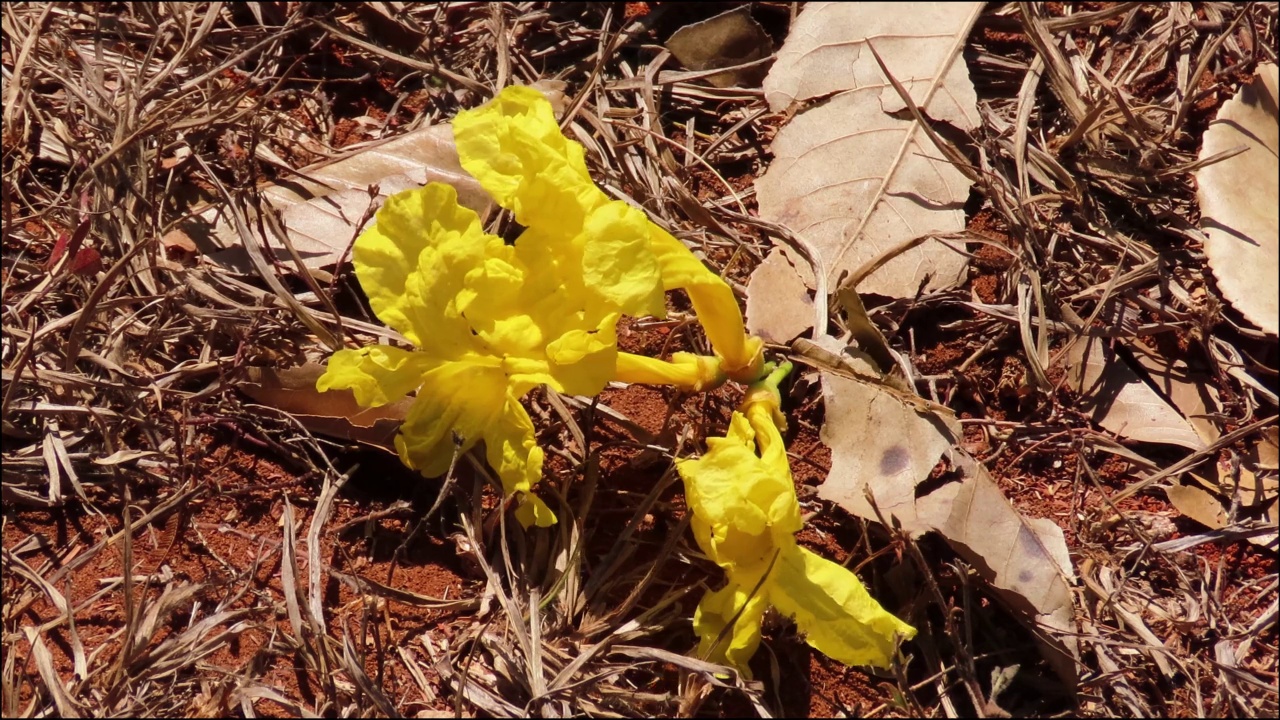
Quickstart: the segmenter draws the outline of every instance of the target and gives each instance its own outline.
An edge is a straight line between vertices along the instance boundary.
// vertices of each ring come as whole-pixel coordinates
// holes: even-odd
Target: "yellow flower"
[[[694,391],[716,386],[727,376],[754,379],[761,363],[761,341],[745,336],[738,306],[728,286],[678,242],[625,202],[608,199],[590,180],[582,146],[563,137],[548,102],[533,89],[512,87],[481,108],[459,114],[453,125],[462,164],[526,229],[512,246],[483,231],[474,212],[459,206],[453,188],[435,184],[391,197],[355,244],[352,264],[376,315],[415,345],[416,351],[380,346],[336,352],[316,386],[321,390],[351,388],[360,404],[377,407],[416,391],[416,399],[395,441],[403,462],[427,476],[444,474],[457,454],[484,440],[489,465],[497,471],[506,492],[520,500],[517,516],[524,524],[551,525],[555,514],[530,492],[541,476],[544,455],[536,443],[533,426],[519,399],[540,383],[570,394],[595,395],[612,379],[678,385]],[[712,358],[677,352],[671,362],[617,352],[615,326],[620,315],[663,315],[666,289],[686,287],[719,355]]]
[[[616,290],[618,284],[657,284],[656,269],[638,263],[589,288],[582,274],[556,266],[566,260],[523,240],[512,246],[483,231],[475,213],[457,204],[456,191],[448,185],[433,184],[390,197],[377,216],[376,224],[360,236],[353,249],[353,265],[375,314],[416,346],[416,351],[378,345],[335,353],[317,384],[319,390],[351,388],[361,406],[379,406],[417,390],[417,397],[395,441],[403,462],[429,477],[445,473],[455,455],[483,439],[489,464],[496,470],[508,494],[519,493],[518,516],[523,523],[545,526],[556,522],[553,513],[529,491],[540,479],[544,453],[536,446],[533,424],[518,400],[533,387],[544,383],[562,392],[587,395],[598,393],[615,373],[617,351],[614,328],[622,307],[599,289]],[[586,220],[584,231],[615,239],[644,234],[647,218],[622,203],[596,209]]]
[[[757,386],[750,392],[740,412],[734,412],[726,438],[708,438],[708,452],[699,459],[677,461],[692,515],[691,526],[699,545],[728,575],[725,587],[705,594],[695,614],[694,627],[700,638],[700,656],[735,667],[749,677],[748,663],[761,639],[760,623],[768,606],[792,618],[811,646],[838,661],[852,665],[890,666],[897,634],[910,639],[916,631],[880,607],[853,572],[799,546],[794,536],[802,527],[800,511],[778,423],[780,402],[775,389]]]
[[[538,240],[558,254],[567,251],[547,235],[574,237],[582,223],[600,208],[617,204],[595,185],[587,170],[582,145],[563,137],[550,104],[536,89],[512,85],[502,90],[492,102],[474,110],[459,113],[452,125],[462,165],[502,207],[511,210],[519,223],[538,233]],[[619,284],[613,298],[627,314],[664,315],[662,292],[682,288],[689,294],[695,312],[720,360],[723,374],[742,383],[757,380],[763,363],[763,340],[747,336],[738,304],[730,287],[691,253],[681,242],[653,223],[646,223],[645,236],[601,239],[594,236],[580,249],[582,266],[591,277],[608,279],[637,262],[657,264],[661,278],[659,287]],[[622,365],[617,379],[647,383],[647,375],[629,376],[632,365]]]

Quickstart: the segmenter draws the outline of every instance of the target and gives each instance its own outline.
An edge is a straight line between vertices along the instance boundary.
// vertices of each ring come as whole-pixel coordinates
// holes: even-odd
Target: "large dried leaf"
[[[1144,442],[1173,444],[1196,450],[1202,449],[1207,444],[1191,423],[1153,389],[1122,359],[1118,357],[1107,341],[1100,337],[1076,342],[1068,352],[1067,361],[1068,383],[1080,396],[1078,409],[1090,415],[1095,424],[1122,437]],[[1160,379],[1168,388],[1169,376]]]
[[[460,203],[484,215],[491,202],[475,180],[460,167],[450,125],[438,125],[416,130],[384,143],[370,145],[341,159],[304,170],[301,178],[263,188],[262,195],[280,217],[289,241],[307,267],[315,269],[334,264],[362,230],[372,222],[374,212],[388,196],[403,190],[412,189],[433,181],[450,184],[458,190]],[[221,206],[215,206],[180,226],[176,233],[184,233],[220,263],[247,269],[249,265],[235,227],[223,217]],[[283,242],[270,223],[263,223],[268,239],[283,261],[289,258]]]
[[[1280,331],[1280,293],[1276,284],[1280,269],[1280,229],[1280,161],[1278,157],[1277,64],[1260,64],[1256,77],[1221,108],[1218,115],[1206,131],[1200,155],[1202,159],[1244,146],[1245,152],[1200,169],[1196,174],[1204,229],[1207,236],[1205,250],[1211,269],[1225,298],[1251,322],[1274,336]]]
[[[868,263],[881,263],[856,285],[859,291],[898,297],[912,296],[923,286],[930,290],[955,286],[962,278],[966,259],[936,239],[916,244],[917,239],[962,230],[970,182],[947,162],[903,104],[871,53],[868,38],[917,106],[929,117],[967,131],[978,125],[975,93],[960,51],[982,3],[810,3],[799,16],[764,85],[767,99],[776,112],[797,101],[834,93],[829,100],[803,111],[779,130],[772,147],[775,159],[757,183],[760,216],[786,226],[818,251],[832,282],[843,273],[857,273]]]
[[[1008,500],[982,464],[963,451],[956,450],[952,459],[963,479],[942,486],[917,500],[917,512],[924,526],[935,530],[995,588],[1003,600],[1022,615],[1040,640],[1041,652],[1063,681],[1072,687],[1076,681],[1075,660],[1077,653],[1071,585],[1075,576],[1062,529],[1049,518],[1029,518],[1021,514]],[[1047,627],[1053,634],[1041,632]]]
[[[876,521],[882,517],[915,536],[938,531],[1034,630],[1053,629],[1054,635],[1038,632],[1043,653],[1066,683],[1075,684],[1075,669],[1070,581],[1074,575],[1062,530],[1050,520],[1024,517],[1012,506],[979,462],[953,446],[960,430],[952,418],[928,412],[919,404],[903,403],[888,388],[832,373],[822,373],[826,417],[821,438],[831,449],[831,470],[818,495],[857,516]],[[959,478],[923,493],[921,483],[928,479],[943,455],[947,453]]]

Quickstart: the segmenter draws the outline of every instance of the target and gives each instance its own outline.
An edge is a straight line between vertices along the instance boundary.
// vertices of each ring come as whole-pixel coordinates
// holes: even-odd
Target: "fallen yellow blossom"
[[[789,368],[788,362],[771,377],[752,387],[741,409],[733,414],[726,437],[708,439],[708,451],[697,460],[677,460],[678,471],[684,481],[694,537],[704,552],[726,572],[727,584],[719,590],[706,592],[696,611],[693,625],[700,638],[700,656],[734,667],[749,677],[748,663],[761,641],[761,621],[768,606],[795,620],[809,645],[832,658],[850,665],[890,666],[898,635],[910,640],[916,631],[880,607],[853,572],[798,545],[794,536],[802,527],[801,514],[779,426],[782,417],[776,383]]]

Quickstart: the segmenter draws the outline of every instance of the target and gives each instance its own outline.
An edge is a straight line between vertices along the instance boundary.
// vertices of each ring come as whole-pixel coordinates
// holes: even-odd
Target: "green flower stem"
[[[767,363],[762,370],[764,377],[749,386],[739,410],[754,419],[753,407],[758,406],[768,408],[768,413],[779,432],[787,429],[786,419],[781,410],[781,397],[779,386],[794,367],[790,361],[785,361],[779,364]]]
[[[768,363],[764,369],[765,377],[752,385],[752,389],[758,386],[768,387],[775,394],[779,393],[778,387],[794,367],[792,362],[785,361],[780,364]]]

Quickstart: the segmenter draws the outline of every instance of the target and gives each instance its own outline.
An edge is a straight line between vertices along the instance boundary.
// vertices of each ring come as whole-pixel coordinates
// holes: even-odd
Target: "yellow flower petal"
[[[607,198],[593,183],[588,172],[582,146],[565,138],[561,132],[550,104],[538,91],[528,87],[512,86],[503,89],[492,101],[476,109],[458,113],[452,124],[461,164],[501,206],[514,212],[518,222],[527,227],[538,227],[549,232],[560,229],[570,236],[576,235],[589,211],[607,202]]]
[[[695,612],[693,626],[700,638],[698,655],[709,661],[737,668],[748,680],[752,676],[747,665],[757,649],[761,639],[761,622],[768,603],[763,592],[750,593],[757,588],[755,583],[744,586],[732,582],[718,591],[705,593]]]
[[[351,389],[357,402],[364,407],[378,407],[400,399],[421,385],[424,375],[433,363],[432,359],[424,354],[389,346],[375,345],[354,350],[346,349],[338,351],[330,358],[325,371],[317,380],[317,390],[322,392],[334,389]]]
[[[798,628],[806,637],[808,644],[831,658],[849,665],[871,665],[884,668],[890,667],[895,649],[895,635],[901,635],[908,640],[915,636],[916,630],[886,611],[868,592],[856,575],[846,568],[799,547],[792,552],[785,552],[779,558],[768,592],[768,601],[782,613],[795,619]]]
[[[508,390],[501,406],[501,412],[479,432],[486,443],[486,458],[490,466],[496,470],[507,493],[530,492],[533,485],[540,480],[543,461],[543,451],[536,444],[534,427],[530,418],[516,396]]]
[[[685,484],[687,502],[693,515],[690,523],[700,547],[727,572],[728,583],[724,589],[705,596],[694,619],[702,653],[746,671],[746,665],[759,641],[759,614],[752,603],[772,606],[794,619],[812,647],[846,664],[890,665],[898,633],[911,638],[916,631],[884,610],[850,571],[798,546],[794,535],[803,525],[782,437],[773,418],[781,402],[772,386],[750,390],[742,412],[734,412],[725,438],[708,438],[708,451],[698,460],[677,461],[677,468]],[[733,622],[731,614],[744,606],[752,610]],[[761,598],[746,600],[754,588]]]
[[[754,441],[758,439],[747,418],[736,411],[732,417],[727,438],[708,438],[708,452],[696,460],[678,461],[677,468],[685,482],[688,505],[695,514],[713,525],[725,526],[749,535],[768,535],[773,538],[785,538],[803,528],[790,471],[779,473],[777,465],[768,464],[755,454]],[[777,443],[781,449],[780,436]]]
[[[595,289],[617,308],[626,314],[664,316],[666,307],[663,284],[657,260],[650,248],[648,238],[650,223],[644,213],[620,201],[613,201],[596,208],[587,216],[583,230],[586,237],[583,242],[583,276],[589,286]]]
[[[557,519],[553,511],[539,498],[535,495],[525,494],[520,497],[518,506],[515,513],[517,520],[526,528],[531,526],[546,527],[556,524]]]
[[[497,471],[506,495],[516,494],[519,504],[515,515],[525,528],[534,525],[546,527],[556,523],[555,515],[542,501],[532,494],[532,486],[540,481],[545,452],[536,444],[535,432],[532,422],[516,395],[508,389],[501,414],[482,431],[485,444],[488,464]]]
[[[485,436],[486,430],[497,423],[505,411],[507,392],[506,377],[500,367],[463,362],[451,362],[433,366],[421,376],[422,386],[396,438],[396,446],[404,463],[427,477],[436,477],[447,471],[456,452],[464,452]]]
[[[549,103],[534,89],[515,86],[503,89],[489,104],[459,114],[452,123],[461,163],[502,206],[514,211],[518,222],[536,231],[535,236],[548,240],[572,238],[582,254],[582,270],[592,291],[600,294],[616,308],[628,314],[662,314],[665,307],[660,295],[664,290],[685,289],[716,353],[724,359],[724,371],[730,378],[748,383],[757,379],[763,364],[763,340],[747,336],[737,301],[728,285],[694,256],[682,243],[643,217],[643,213],[612,200],[591,182],[581,145],[563,137]],[[617,232],[620,224],[613,214],[596,221],[601,209],[611,205],[629,209],[615,211],[624,218],[627,232]],[[636,236],[643,222],[649,252],[643,252]],[[653,274],[656,269],[661,275],[660,287]]]
[[[454,361],[434,367],[422,376],[423,385],[396,439],[397,448],[405,463],[430,478],[447,472],[455,453],[464,452],[480,440],[484,440],[487,463],[496,471],[507,495],[520,493],[522,503],[516,517],[544,526],[555,523],[554,513],[530,494],[533,486],[540,480],[544,456],[542,449],[537,446],[533,424],[518,397],[506,383],[506,377],[501,368]]]
[[[684,289],[690,297],[696,315],[714,349],[724,360],[724,371],[730,378],[742,382],[752,382],[759,377],[763,364],[763,339],[746,335],[740,308],[734,295],[727,283],[703,264],[678,240],[657,226],[650,223],[650,246],[658,260],[666,290]]]
[[[457,204],[456,191],[450,186],[434,183],[424,188],[399,193],[389,198],[377,214],[375,224],[360,235],[353,248],[353,263],[362,287],[378,317],[416,345],[423,348],[444,359],[455,359],[474,346],[466,322],[459,317],[453,300],[462,289],[467,272],[483,264],[486,255],[503,247],[501,239],[484,233],[474,212]]]
[[[573,329],[547,344],[545,352],[550,365],[550,373],[558,382],[558,390],[571,394],[593,396],[605,387],[614,374],[618,356],[615,327],[619,316],[615,313],[604,318],[596,329],[591,331]]]

